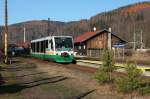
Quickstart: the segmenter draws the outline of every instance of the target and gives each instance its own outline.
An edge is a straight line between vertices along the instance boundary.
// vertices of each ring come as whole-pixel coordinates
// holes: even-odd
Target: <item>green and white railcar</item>
[[[51,60],[56,62],[63,63],[73,62],[75,60],[74,57],[74,45],[72,36],[50,36],[48,37],[43,38],[34,40],[31,41],[31,56],[38,58],[40,58],[46,60]]]

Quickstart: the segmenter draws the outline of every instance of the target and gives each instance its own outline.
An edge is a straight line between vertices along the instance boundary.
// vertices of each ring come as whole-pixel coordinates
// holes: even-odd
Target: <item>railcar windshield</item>
[[[72,51],[73,49],[73,42],[71,41],[73,41],[71,37],[55,37],[55,43],[56,51]]]

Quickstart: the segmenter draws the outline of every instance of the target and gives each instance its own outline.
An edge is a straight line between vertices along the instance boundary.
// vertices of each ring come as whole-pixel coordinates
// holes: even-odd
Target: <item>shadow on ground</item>
[[[0,94],[15,93],[19,92],[25,89],[34,87],[42,85],[51,83],[55,83],[68,79],[68,77],[58,76],[54,76],[56,77],[46,78],[42,79],[28,82],[24,83],[15,84],[7,85],[1,85],[0,88]]]
[[[0,86],[5,83],[3,78],[2,77],[0,72]]]
[[[33,69],[37,67],[38,66],[32,65],[34,66],[18,66],[6,67],[0,67],[0,71],[11,71],[9,72],[13,71],[11,72],[15,71],[13,72],[17,71],[21,71],[27,69]]]
[[[13,79],[20,78],[28,76],[33,76],[37,75],[46,74],[48,72],[37,72],[39,73],[34,73],[22,75],[21,76],[9,77],[2,77],[3,80],[8,80]]]
[[[95,89],[93,90],[91,90],[84,93],[79,94],[79,95],[67,98],[65,99],[81,99],[94,92],[95,91],[97,90]]]

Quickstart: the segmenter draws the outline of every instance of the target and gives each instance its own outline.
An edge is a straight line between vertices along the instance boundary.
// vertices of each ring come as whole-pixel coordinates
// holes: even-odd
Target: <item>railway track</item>
[[[32,58],[33,60],[42,62],[43,63],[50,64],[51,65],[64,67],[70,69],[79,70],[85,72],[92,73],[94,73],[99,70],[96,68],[91,67],[87,67],[75,64],[71,63],[64,63],[62,64],[49,61],[47,61],[35,58]]]
[[[77,64],[70,63],[66,63],[60,64],[62,63],[57,63],[50,61],[46,61],[41,59],[35,58],[28,56],[22,56],[25,58],[30,58],[35,61],[37,61],[42,63],[51,64],[49,65],[59,66],[70,69],[74,70],[78,70],[83,72],[92,73],[96,73],[98,70],[99,69],[94,67],[90,67],[87,65],[88,66],[84,66]],[[114,75],[121,76],[122,75],[126,75],[125,72],[119,72],[117,71],[112,74]],[[149,73],[147,77],[147,73],[146,75],[142,75],[142,76],[147,78],[148,77],[149,79],[150,75]]]
[[[26,58],[31,58],[31,59],[39,62],[40,61],[42,63],[50,64],[51,65],[64,67],[69,69],[73,69],[78,70],[85,72],[94,73],[99,70],[96,68],[91,67],[87,67],[79,65],[72,63],[58,63],[50,61],[48,61],[36,58],[29,56],[25,55],[21,57]]]
[[[61,67],[73,70],[75,70],[88,73],[92,73],[93,74],[97,72],[98,70],[98,68],[91,67],[78,65],[76,64],[70,63],[66,64],[68,63],[63,64],[57,63],[50,61],[46,61],[41,59],[33,58],[32,59],[32,60],[47,64],[49,64],[55,66],[61,66]],[[114,72],[113,75],[116,76],[127,75],[125,73],[121,72]]]

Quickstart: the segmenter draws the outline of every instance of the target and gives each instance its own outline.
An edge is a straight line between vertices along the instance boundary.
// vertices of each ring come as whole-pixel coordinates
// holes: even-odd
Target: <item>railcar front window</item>
[[[72,51],[73,49],[73,45],[72,38],[60,37],[55,37],[55,43],[56,51]]]

